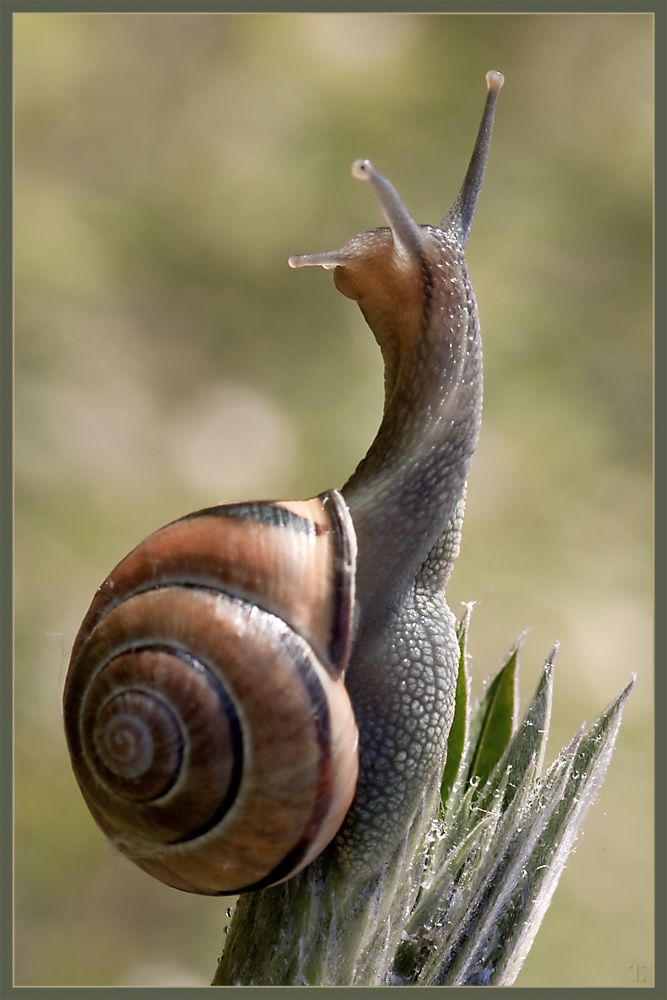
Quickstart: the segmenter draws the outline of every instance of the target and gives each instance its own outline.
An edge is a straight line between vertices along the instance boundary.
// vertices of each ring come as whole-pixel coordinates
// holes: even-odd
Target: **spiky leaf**
[[[561,764],[561,757],[557,758],[545,779],[543,790],[554,805],[547,826],[531,854],[527,878],[523,887],[523,905],[512,910],[503,928],[504,953],[498,957],[494,975],[495,985],[511,985],[519,972],[548,907],[567,859],[575,843],[586,813],[596,798],[610,762],[620,725],[623,710],[636,678],[631,681],[569,752],[569,766],[567,770],[567,783],[562,794],[557,794],[561,784],[548,781]]]
[[[505,662],[489,685],[473,712],[470,725],[471,760],[468,775],[468,781],[476,780],[480,785],[484,784],[503,753],[513,732],[518,708],[518,654],[524,635],[521,635],[510,652]]]
[[[480,805],[487,804],[497,789],[501,780],[506,780],[505,805],[510,803],[529,763],[535,759],[537,772],[540,773],[546,748],[550,723],[553,689],[553,672],[558,646],[557,644],[545,662],[542,674],[536,692],[525,713],[522,721],[504,750],[485,786],[480,789]],[[509,770],[509,778],[504,777]]]
[[[441,783],[441,804],[445,806],[459,774],[466,749],[468,738],[469,700],[470,685],[467,661],[467,635],[472,613],[473,605],[469,603],[457,629],[457,636],[459,644],[459,665],[454,716],[448,739],[446,764]]]
[[[479,796],[472,785],[459,801],[447,824],[441,822],[432,855],[433,864],[429,879],[406,927],[406,938],[400,950],[402,981],[425,985],[510,985],[517,976],[543,918],[586,813],[602,781],[612,753],[622,713],[634,679],[586,733],[583,728],[555,760],[543,778],[539,777],[549,720],[553,674],[553,653],[523,720]]]

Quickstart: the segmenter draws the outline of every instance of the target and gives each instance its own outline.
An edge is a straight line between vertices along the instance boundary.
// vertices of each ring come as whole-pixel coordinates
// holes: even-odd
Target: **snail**
[[[191,513],[155,532],[125,557],[99,587],[74,642],[64,693],[65,730],[74,773],[93,818],[112,843],[147,873],[178,889],[204,894],[235,894],[272,885],[293,876],[327,849],[348,876],[371,871],[389,857],[417,813],[427,784],[438,785],[452,719],[459,654],[454,619],[443,594],[459,547],[468,470],[479,432],[482,392],[481,346],[476,304],[463,255],[483,179],[501,73],[488,72],[487,95],[474,149],[459,195],[438,226],[416,224],[393,186],[367,159],[354,162],[352,173],[375,188],[387,225],[355,236],[341,250],[290,257],[290,267],[319,266],[333,271],[335,287],[358,304],[381,349],[385,370],[385,406],[381,425],[369,451],[340,491],[331,489],[310,500],[224,504]]]

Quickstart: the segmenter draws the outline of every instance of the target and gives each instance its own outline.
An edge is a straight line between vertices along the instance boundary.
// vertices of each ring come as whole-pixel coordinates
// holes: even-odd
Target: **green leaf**
[[[470,741],[472,757],[468,773],[468,781],[472,782],[476,781],[480,786],[484,784],[506,748],[513,732],[518,708],[518,654],[526,633],[522,633],[507,657],[506,661],[494,678],[473,711],[470,723]]]
[[[625,705],[636,680],[634,676],[629,684],[569,750],[569,765],[565,772],[567,779],[564,790],[560,791],[562,782],[553,779],[564,762],[560,754],[545,777],[542,795],[546,795],[545,807],[550,814],[548,823],[531,853],[523,886],[522,905],[513,909],[502,928],[503,950],[495,963],[493,985],[511,985],[520,970],[548,907],[570,853],[574,847],[585,816],[597,795],[611,760]]]
[[[612,754],[623,710],[634,679],[586,733],[582,730],[558,756],[543,778],[535,781],[536,755],[532,755],[520,785],[484,850],[481,862],[474,859],[469,871],[463,869],[456,878],[460,890],[457,908],[440,915],[437,924],[445,929],[424,958],[417,982],[430,985],[510,985],[516,978],[544,916],[584,818],[602,782]],[[499,805],[497,795],[491,809]]]
[[[451,755],[442,778],[443,805],[426,841],[421,889],[405,928],[394,966],[394,983],[405,985],[509,985],[515,980],[546,911],[586,813],[601,784],[610,761],[623,710],[634,679],[586,732],[584,726],[541,777],[550,723],[556,646],[545,662],[540,682],[520,724],[516,726],[518,656],[523,634],[475,707],[466,728],[469,695],[466,647],[471,611],[469,607],[458,627],[460,658]]]
[[[441,803],[444,808],[460,771],[466,748],[468,734],[468,716],[470,683],[467,662],[467,635],[474,604],[468,604],[464,615],[456,628],[460,651],[454,716],[448,739],[446,763],[441,782]]]
[[[438,869],[437,878],[429,884],[426,890],[422,895],[406,926],[406,930],[409,935],[415,935],[436,918],[439,911],[445,909],[455,883],[457,875],[464,864],[479,845],[488,827],[494,825],[495,817],[488,815],[479,820],[476,825],[456,841],[447,855],[446,860]]]
[[[534,759],[537,773],[540,773],[547,744],[551,713],[553,686],[553,671],[558,645],[556,645],[545,662],[542,674],[536,692],[525,713],[522,722],[517,728],[489,777],[486,786],[480,790],[480,804],[487,804],[503,778],[507,770],[511,771],[505,794],[505,808],[509,805],[523,776],[525,770]]]
[[[433,849],[431,859],[432,870],[436,870],[445,864],[447,856],[480,821],[484,816],[484,812],[478,812],[473,806],[473,799],[477,790],[473,787],[469,787],[462,796],[458,798],[456,808],[442,819],[436,843]]]
[[[476,878],[467,901],[466,912],[470,914],[465,926],[457,929],[457,933],[433,983],[453,985],[467,985],[496,984],[496,951],[505,948],[504,923],[515,907],[525,908],[527,900],[524,883],[531,853],[539,839],[566,784],[566,772],[556,788],[554,796],[529,823],[524,813],[520,821],[507,825],[494,843],[492,862]]]

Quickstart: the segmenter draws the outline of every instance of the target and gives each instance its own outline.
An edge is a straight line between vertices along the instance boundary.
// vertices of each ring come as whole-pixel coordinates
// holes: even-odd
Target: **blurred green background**
[[[475,599],[471,652],[477,693],[521,629],[531,627],[523,657],[524,703],[554,640],[560,639],[551,755],[614,697],[635,670],[639,673],[608,778],[517,985],[627,987],[652,981],[652,311],[652,22],[649,15],[20,15],[15,16],[16,210],[16,975],[18,984],[196,985],[208,983],[221,947],[227,901],[189,896],[159,885],[112,853],[88,815],[71,774],[61,727],[60,701],[70,646],[96,585],[121,556],[154,528],[194,508],[238,498],[309,496],[344,481],[369,444],[380,418],[382,377],[378,351],[355,306],[339,295],[323,271],[290,272],[288,254],[339,247],[353,233],[382,223],[372,191],[349,176],[352,159],[367,155],[394,181],[419,221],[435,222],[453,201],[467,164],[484,97],[484,72],[495,67],[505,73],[490,164],[467,254],[483,322],[486,370],[485,423],[472,474],[462,554],[449,591],[452,608]]]

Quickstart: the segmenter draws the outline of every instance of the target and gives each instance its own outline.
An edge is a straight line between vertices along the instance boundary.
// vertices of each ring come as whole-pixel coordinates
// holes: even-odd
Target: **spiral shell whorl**
[[[92,733],[93,751],[101,772],[105,774],[105,782],[112,790],[116,785],[120,795],[140,801],[156,798],[168,792],[178,773],[183,754],[184,742],[179,723],[169,706],[153,694],[137,689],[131,689],[110,697],[99,710]],[[156,759],[160,764],[160,771],[153,768]]]
[[[321,498],[287,505],[261,504],[213,508],[173,523],[150,537],[119,564],[98,592],[75,643],[65,691],[65,721],[73,767],[87,803],[99,826],[123,853],[160,880],[184,890],[210,894],[237,892],[282,880],[308,863],[333,838],[353,798],[357,769],[357,731],[341,675],[348,653],[355,543],[341,496],[328,494]]]

